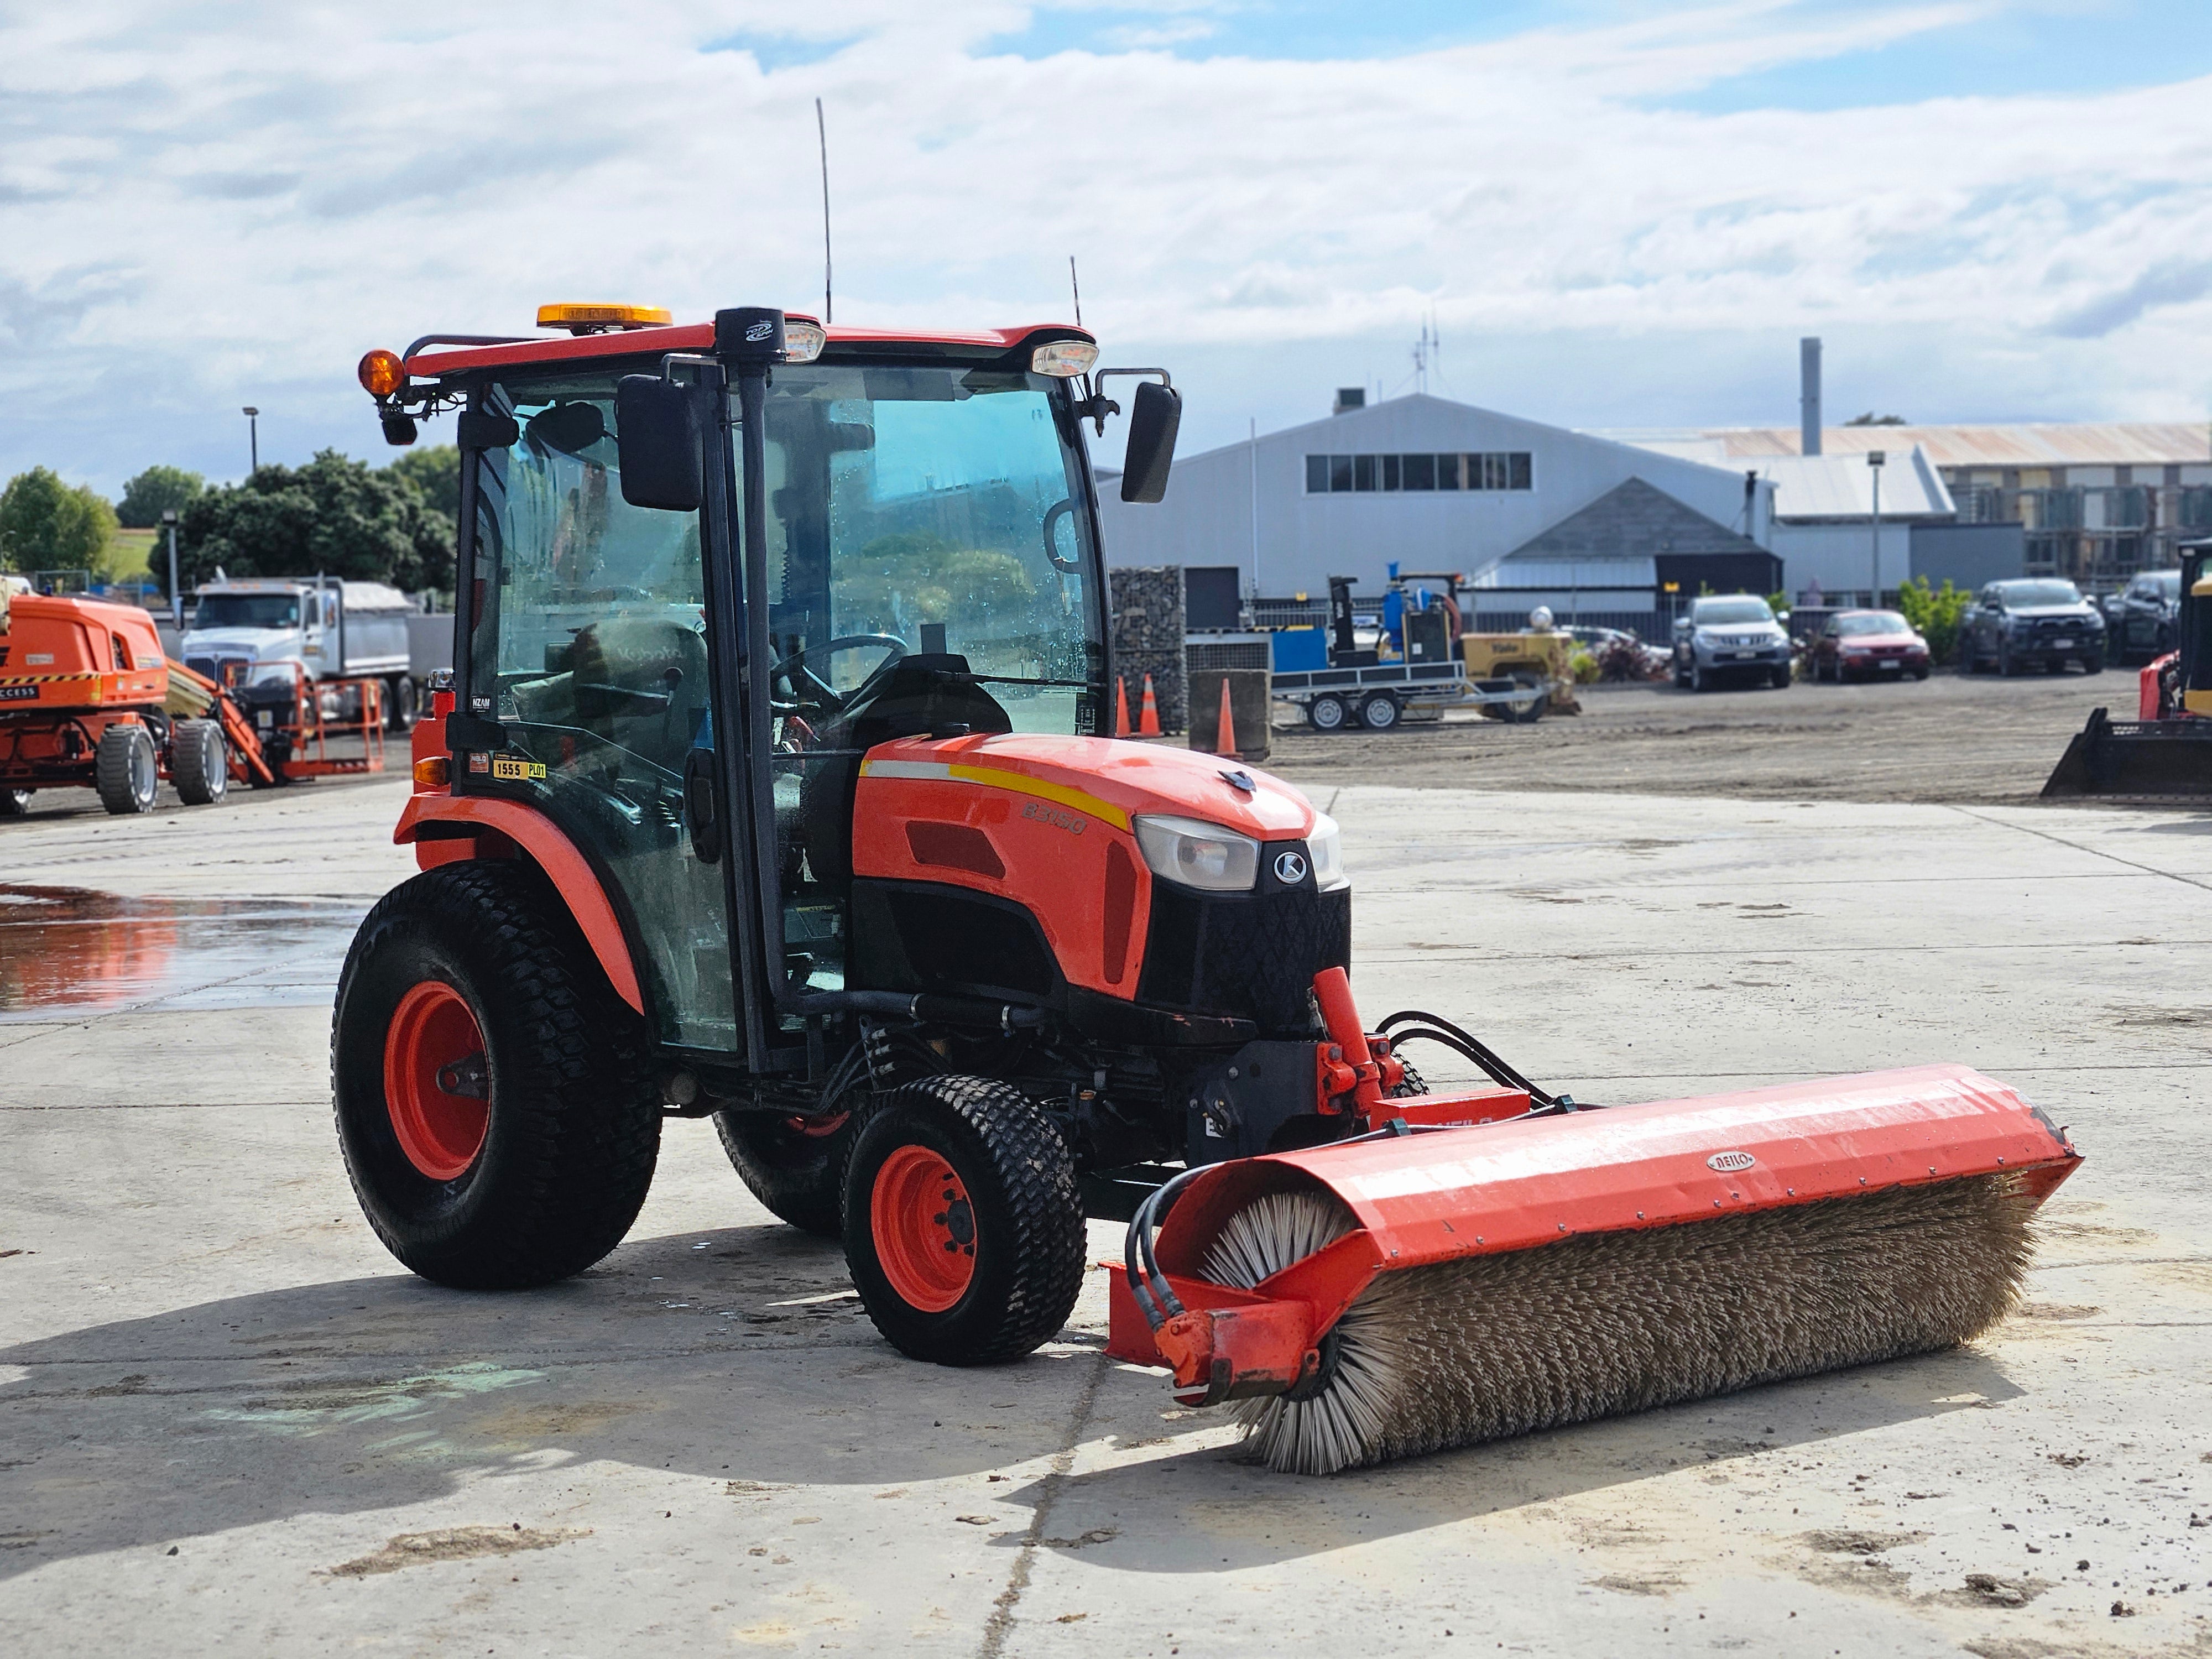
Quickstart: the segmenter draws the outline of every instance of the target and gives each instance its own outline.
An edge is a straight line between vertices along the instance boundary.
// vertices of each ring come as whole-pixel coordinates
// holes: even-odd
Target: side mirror
[[[698,388],[653,375],[630,375],[618,380],[616,392],[617,441],[623,498],[631,506],[677,512],[696,512],[703,501],[704,400]]]
[[[1146,380],[1137,386],[1133,401],[1121,492],[1124,502],[1158,503],[1164,499],[1169,481],[1182,407],[1181,395],[1169,386]]]

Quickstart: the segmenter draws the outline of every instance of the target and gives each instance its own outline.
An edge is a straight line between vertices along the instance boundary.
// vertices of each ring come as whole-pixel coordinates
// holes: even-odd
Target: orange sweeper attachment
[[[555,338],[430,337],[364,360],[361,376],[393,442],[453,410],[460,461],[455,666],[414,735],[414,789],[395,834],[422,866],[366,918],[341,975],[332,1032],[336,1116],[349,1174],[377,1235],[414,1272],[469,1289],[523,1289],[583,1270],[617,1246],[640,1212],[667,1120],[709,1116],[744,1183],[776,1217],[841,1243],[860,1302],[884,1337],[914,1358],[963,1367],[1016,1361],[1063,1330],[1085,1277],[1089,1220],[1131,1222],[1111,1285],[1111,1353],[1171,1370],[1181,1399],[1243,1412],[1253,1453],[1277,1468],[1318,1473],[1944,1346],[1985,1329],[2017,1294],[2033,1211],[2076,1161],[2066,1138],[2010,1088],[1958,1066],[1928,1066],[1696,1099],[1595,1109],[1541,1090],[1458,1025],[1412,1011],[1365,1024],[1351,993],[1352,890],[1336,825],[1293,787],[1224,757],[1119,738],[1112,657],[1091,434],[1121,411],[1102,387],[1135,377],[1119,492],[1141,504],[1165,492],[1180,404],[1162,370],[1100,370],[1091,337],[1066,324],[927,335],[834,327],[755,307],[680,325],[645,307],[554,307]],[[1431,1091],[1403,1055],[1451,1053],[1487,1081]]]

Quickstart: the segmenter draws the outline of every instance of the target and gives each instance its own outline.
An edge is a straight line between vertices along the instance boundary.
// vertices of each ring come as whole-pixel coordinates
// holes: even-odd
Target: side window
[[[517,794],[539,804],[614,877],[635,919],[644,951],[639,967],[664,1041],[726,1049],[736,1042],[721,872],[694,858],[682,823],[682,775],[691,749],[713,744],[698,515],[630,507],[621,496],[611,378],[501,388],[498,398],[520,426],[513,448],[483,452],[479,463],[476,620],[470,646],[473,712],[498,720],[508,732],[506,753],[472,757],[468,787]]]

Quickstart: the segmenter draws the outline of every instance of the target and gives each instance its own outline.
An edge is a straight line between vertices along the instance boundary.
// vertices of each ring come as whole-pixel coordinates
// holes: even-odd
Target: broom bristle
[[[1578,1236],[1544,1248],[1477,1256],[1380,1274],[1338,1320],[1334,1371],[1311,1399],[1274,1397],[1243,1404],[1246,1449],[1277,1471],[1322,1474],[1955,1346],[1996,1323],[2017,1300],[2032,1248],[2027,1225],[2036,1202],[2008,1173],[1827,1200],[1651,1229]],[[1248,1289],[1356,1226],[1340,1200],[1310,1190],[1264,1195],[1231,1218],[1205,1256],[1206,1278]]]

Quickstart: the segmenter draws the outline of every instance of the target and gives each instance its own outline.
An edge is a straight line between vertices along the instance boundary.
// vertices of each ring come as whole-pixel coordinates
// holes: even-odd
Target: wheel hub
[[[395,1137],[410,1164],[427,1179],[445,1182],[458,1178],[473,1164],[489,1129],[490,1086],[485,1047],[475,1015],[457,990],[441,981],[423,981],[410,988],[401,998],[386,1031],[384,1073],[386,1105]]]
[[[918,1310],[933,1313],[946,1311],[959,1302],[973,1280],[978,1235],[973,1206],[957,1172],[937,1152],[926,1146],[909,1145],[896,1148],[878,1170],[871,1194],[870,1227],[878,1263],[895,1293]]]

